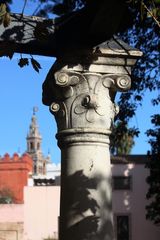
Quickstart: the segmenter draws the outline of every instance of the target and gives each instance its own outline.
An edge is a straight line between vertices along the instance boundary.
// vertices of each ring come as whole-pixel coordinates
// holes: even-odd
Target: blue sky
[[[33,70],[31,66],[22,69],[17,65],[19,55],[15,55],[15,57],[11,61],[6,58],[1,58],[0,61],[1,76],[0,85],[0,109],[1,113],[0,122],[0,156],[7,152],[11,154],[18,151],[22,153],[26,150],[26,136],[29,129],[29,125],[31,120],[33,106],[37,106],[39,110],[37,113],[38,122],[40,131],[43,137],[43,149],[46,155],[49,149],[53,158],[56,163],[60,158],[59,150],[56,146],[55,136],[56,130],[56,125],[53,117],[49,111],[47,106],[43,105],[41,100],[42,96],[42,83],[47,73],[53,62],[53,59],[45,58],[36,58],[41,63],[42,69],[39,74]]]
[[[26,149],[26,138],[32,114],[32,110],[35,105],[39,108],[37,115],[40,131],[43,138],[42,148],[45,156],[50,150],[52,161],[56,163],[60,161],[60,151],[57,146],[55,136],[57,129],[54,118],[49,111],[47,106],[43,105],[41,100],[42,96],[42,84],[46,76],[48,71],[54,62],[53,58],[37,56],[35,57],[40,63],[42,67],[39,74],[33,70],[32,66],[28,66],[22,69],[17,65],[20,54],[15,54],[12,60],[5,58],[0,58],[0,97],[0,155],[4,155],[8,151],[11,155],[15,152],[19,152],[22,154]],[[132,151],[133,154],[145,154],[150,148],[147,142],[148,140],[145,134],[144,134],[147,129],[151,127],[150,120],[150,116],[158,111],[158,107],[153,108],[150,102],[151,94],[146,91],[144,103],[138,110],[131,123],[130,124],[140,128],[141,132],[139,139],[135,139],[136,143]],[[12,12],[20,12],[24,1],[16,0],[12,7]],[[33,8],[32,4],[28,4],[26,13],[30,13]]]
[[[48,109],[48,107],[42,104],[42,84],[46,76],[48,71],[54,62],[53,58],[37,56],[35,57],[40,63],[42,68],[39,74],[32,69],[31,65],[26,67],[22,69],[18,66],[18,59],[20,55],[16,53],[11,61],[7,58],[0,58],[0,68],[1,72],[0,87],[0,132],[0,155],[3,156],[7,152],[12,155],[15,152],[24,153],[26,149],[26,138],[33,111],[33,107],[37,106],[39,110],[37,114],[38,121],[40,132],[43,138],[42,147],[45,156],[47,155],[49,150],[51,155],[54,162],[60,162],[60,151],[56,144],[55,134],[57,129],[55,121]],[[21,12],[24,1],[20,0],[13,0],[13,3],[11,7],[12,12],[20,13]],[[33,12],[33,7],[35,3],[28,2],[27,4],[25,13],[29,14]]]

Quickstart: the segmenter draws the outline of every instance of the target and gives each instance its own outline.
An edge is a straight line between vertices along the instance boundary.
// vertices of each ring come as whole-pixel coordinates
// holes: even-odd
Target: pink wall
[[[24,220],[24,211],[23,204],[0,204],[0,222],[23,222]]]
[[[146,221],[145,216],[145,212],[146,200],[145,198],[147,190],[147,185],[145,180],[148,174],[148,170],[144,166],[144,164],[115,164],[112,169],[113,176],[132,176],[132,189],[129,191],[119,190],[113,191],[113,210],[115,214],[130,214],[131,240],[160,240],[160,228],[153,225],[150,221]],[[53,236],[58,230],[59,203],[60,193],[60,187],[56,186],[57,187],[25,187],[25,204],[24,208],[25,216],[25,221],[24,225],[26,236],[28,236],[27,240],[29,239],[40,240],[49,235]]]
[[[122,175],[128,176],[132,176],[132,188],[130,191],[126,191],[118,190],[113,191],[113,209],[114,213],[119,214],[129,214],[131,222],[130,221],[131,227],[131,239],[134,240],[159,240],[160,238],[160,227],[157,227],[150,222],[145,219],[145,212],[146,214],[145,207],[147,202],[145,198],[147,191],[147,185],[145,180],[148,174],[148,170],[144,167],[144,164],[117,164],[112,167],[113,176],[124,176]]]
[[[24,240],[44,240],[42,239],[49,236],[56,236],[58,231],[59,202],[60,196],[60,187],[58,186],[45,187],[45,186],[35,187],[25,187],[24,192],[24,200],[25,204],[0,205],[0,222],[23,222],[24,219]],[[150,221],[146,221],[145,216],[145,209],[146,201],[145,197],[147,190],[147,185],[145,181],[148,174],[148,170],[144,166],[144,164],[115,164],[112,168],[113,176],[132,176],[132,188],[130,191],[116,190],[113,191],[113,210],[115,214],[129,214],[131,221],[131,240],[160,240],[160,228],[153,225]]]
[[[60,187],[48,187],[42,186],[44,187],[40,187],[36,186],[38,187],[25,187],[24,192],[24,202],[25,200],[24,209],[24,219],[25,217],[24,228],[25,240],[41,240],[46,237],[50,236],[54,236],[57,235],[58,227],[59,205],[60,191]]]

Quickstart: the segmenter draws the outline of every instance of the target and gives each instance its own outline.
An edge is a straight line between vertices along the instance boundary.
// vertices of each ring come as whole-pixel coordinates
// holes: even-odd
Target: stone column
[[[51,69],[43,86],[43,102],[50,106],[50,111],[55,117],[58,129],[57,137],[59,146],[61,150],[61,187],[60,222],[60,240],[114,240],[112,203],[111,170],[109,147],[109,136],[111,132],[111,127],[114,117],[118,112],[118,107],[114,104],[114,99],[117,91],[125,91],[129,89],[131,85],[130,73],[131,67],[135,62],[137,57],[141,55],[140,51],[130,48],[118,39],[113,39],[91,50],[87,50],[66,55],[58,59]]]

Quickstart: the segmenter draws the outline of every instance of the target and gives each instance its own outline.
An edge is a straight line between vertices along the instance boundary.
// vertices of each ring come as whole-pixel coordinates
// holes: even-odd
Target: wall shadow
[[[113,234],[112,211],[112,206],[111,202],[106,193],[104,186],[108,187],[107,185],[110,184],[110,180],[102,178],[102,177],[97,175],[92,178],[88,178],[83,172],[83,170],[80,170],[71,175],[67,177],[63,177],[62,181],[61,202],[61,208],[60,231],[60,240],[74,240],[113,240]]]

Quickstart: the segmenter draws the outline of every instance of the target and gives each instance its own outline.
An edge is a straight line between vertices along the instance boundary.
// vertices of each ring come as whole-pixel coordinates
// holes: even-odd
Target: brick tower
[[[37,107],[34,107],[33,110],[33,114],[31,120],[31,122],[29,128],[29,132],[28,132],[26,140],[27,140],[27,153],[32,157],[33,161],[33,174],[36,175],[45,175],[46,173],[46,164],[50,162],[50,158],[49,156],[45,157],[43,156],[42,149],[41,150],[42,137],[40,133],[39,132],[39,128],[37,123],[36,112],[38,111]]]

